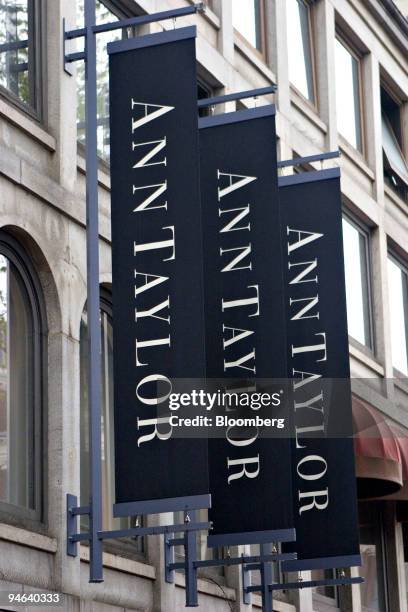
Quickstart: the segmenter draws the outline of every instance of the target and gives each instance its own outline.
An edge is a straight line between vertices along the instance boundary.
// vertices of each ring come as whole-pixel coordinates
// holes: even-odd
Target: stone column
[[[315,26],[314,30],[315,38],[315,54],[317,81],[317,88],[319,108],[319,114],[327,127],[326,142],[326,147],[330,152],[338,149],[337,119],[336,112],[336,101],[334,43],[335,45],[335,17],[333,4],[327,0],[324,0],[311,7],[314,12]]]
[[[71,0],[55,0],[47,3],[46,20],[46,59],[47,73],[45,78],[47,83],[46,112],[46,122],[50,131],[56,139],[57,148],[52,161],[52,171],[54,180],[70,192],[75,189],[77,169],[76,103],[76,88],[75,65],[71,64],[75,76],[70,76],[64,71],[63,52],[63,18],[65,18],[68,28],[74,29],[76,25],[76,2]],[[70,42],[69,50],[74,50],[75,43]]]
[[[163,535],[158,536],[149,536],[146,538],[147,542],[147,554],[148,562],[155,567],[156,573],[156,578],[153,595],[153,608],[152,612],[172,612],[177,609],[176,604],[175,582],[171,584],[165,581],[164,541]],[[168,513],[157,515],[148,515],[148,526],[152,526],[170,524],[174,524],[174,517],[173,513]],[[182,537],[179,533],[176,537]]]

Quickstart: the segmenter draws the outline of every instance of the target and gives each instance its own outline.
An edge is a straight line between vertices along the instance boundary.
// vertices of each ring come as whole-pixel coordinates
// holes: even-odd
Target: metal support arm
[[[221,559],[201,560],[196,559],[196,550],[195,531],[190,534],[185,534],[184,542],[185,550],[185,560],[177,562],[174,561],[174,547],[183,544],[183,540],[179,538],[174,538],[170,535],[165,537],[165,570],[166,582],[174,583],[174,571],[179,570],[184,570],[186,574],[186,606],[193,607],[197,606],[197,569],[207,567],[232,566],[241,565],[243,573],[243,589],[244,603],[250,603],[249,599],[251,590],[249,576],[251,571],[261,571],[262,586],[252,589],[263,592],[263,612],[272,612],[272,599],[269,585],[272,581],[272,562],[278,562],[297,559],[297,553],[288,553],[272,552],[272,544],[262,544],[260,555],[242,555],[238,557],[229,557]],[[186,542],[186,536],[190,535],[190,540]]]
[[[220,559],[198,560],[193,563],[196,568],[227,566],[245,565],[245,571],[255,571],[260,570],[260,564],[287,560],[293,560],[297,558],[296,553],[287,553],[285,554],[273,554],[269,555],[247,556],[242,555],[241,557],[227,558]],[[176,562],[174,563],[170,563],[168,567],[171,571],[185,568],[185,562]],[[168,541],[168,545],[180,545],[180,543],[172,544],[170,539]]]
[[[277,85],[272,85],[272,86],[239,92],[218,96],[213,97],[205,98],[198,100],[198,108],[200,108],[212,106],[230,101],[245,99],[253,97],[257,97],[263,95],[274,94],[277,90]]]
[[[272,592],[276,590],[288,590],[319,587],[322,586],[339,586],[355,584],[360,584],[364,582],[363,577],[355,577],[351,578],[345,577],[336,579],[301,581],[282,583],[270,584],[268,588]],[[246,588],[246,592],[260,592],[262,589],[262,585],[252,585]]]
[[[302,165],[302,164],[314,162],[319,161],[323,161],[329,159],[337,158],[341,156],[341,152],[338,150],[336,151],[330,152],[303,157],[295,158],[287,160],[279,161],[277,164],[278,168],[281,168]]]
[[[133,27],[176,18],[194,14],[205,11],[205,6],[203,2],[199,2],[192,6],[139,16],[118,20],[104,24],[100,24],[92,26],[92,32],[95,34],[113,31],[126,28]],[[64,39],[69,40],[84,37],[87,35],[87,28],[79,28],[77,29],[64,31]]]

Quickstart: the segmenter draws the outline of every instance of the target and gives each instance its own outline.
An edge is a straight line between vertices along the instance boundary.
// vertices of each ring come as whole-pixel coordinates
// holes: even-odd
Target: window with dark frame
[[[408,267],[393,253],[389,253],[388,258],[388,289],[390,313],[391,339],[392,361],[394,369],[403,375],[408,377]]]
[[[110,32],[100,33],[96,37],[97,81],[97,146],[99,158],[109,163],[110,149],[109,106],[109,59],[106,50],[107,43],[122,39],[127,35],[127,31],[118,30]],[[78,62],[77,67],[77,139],[80,144],[85,145],[85,67],[84,62]],[[124,17],[116,11],[113,4],[96,0],[96,23],[107,23]],[[77,27],[83,27],[84,19],[84,0],[77,0]]]
[[[9,96],[19,106],[29,111],[37,117],[41,115],[40,66],[40,39],[41,0],[1,0],[0,5],[0,87],[5,95]]]
[[[403,152],[404,145],[401,121],[401,102],[392,94],[390,89],[383,84],[381,88],[382,135],[383,143],[383,151],[384,177],[386,182],[403,200],[408,201],[408,164]]]
[[[109,71],[108,56],[106,52],[106,44],[115,40],[119,40],[128,34],[126,32],[115,31],[97,35],[97,76],[98,80],[97,101],[97,143],[99,157],[109,164],[110,150],[109,123]],[[77,138],[80,145],[85,145],[85,66],[81,61],[77,67]],[[103,23],[124,17],[115,12],[115,4],[96,0],[96,23]],[[197,78],[197,98],[201,99],[213,96],[213,90],[203,79]],[[84,21],[84,0],[77,0],[77,24],[80,28]],[[199,117],[208,116],[211,111],[209,107],[205,107],[198,110]]]
[[[255,49],[263,55],[265,51],[265,19],[264,0],[233,0],[232,5],[232,13],[233,25],[236,31]]]
[[[200,100],[212,97],[214,94],[213,90],[203,79],[197,78],[197,99]],[[199,117],[207,116],[211,114],[211,107],[203,107],[198,109],[198,113]]]
[[[363,128],[360,63],[360,57],[344,39],[338,36],[335,38],[335,64],[337,125],[339,133],[357,150],[363,154]]]
[[[359,571],[365,582],[359,585],[360,591],[362,610],[384,612],[388,612],[387,597],[386,552],[384,537],[383,508],[383,502],[368,501],[370,502],[359,502],[360,540],[360,552],[362,560],[362,565]]]
[[[313,31],[311,17],[311,8],[310,3],[306,0],[287,0],[287,17],[289,78],[291,82],[303,97],[313,104],[316,102],[313,52]]]
[[[320,586],[313,589],[314,592],[330,600],[329,605],[337,607],[338,601],[338,592],[336,587],[332,586]],[[336,570],[332,569],[324,569],[320,570],[311,570],[311,580],[328,580],[337,578]]]
[[[343,240],[345,271],[347,306],[348,332],[350,336],[369,349],[373,349],[373,341],[370,276],[369,231],[357,220],[348,215],[343,215]]]
[[[40,285],[30,261],[25,252],[17,242],[4,231],[0,231],[0,515],[7,522],[9,517],[14,522],[37,523],[43,520],[42,510],[43,470],[42,460],[43,448],[42,415],[43,403],[42,393],[43,335],[46,326]]]
[[[142,524],[142,517],[113,518],[113,506],[115,498],[114,443],[113,412],[113,334],[111,296],[104,288],[101,294],[100,318],[101,328],[101,375],[102,381],[101,398],[102,486],[103,522],[102,528],[105,530],[124,529],[137,526]],[[90,476],[89,471],[89,415],[88,392],[88,359],[87,312],[85,308],[82,314],[80,332],[80,443],[81,450],[80,461],[81,479],[80,477],[81,505],[88,505],[89,501]],[[144,538],[128,538],[121,541],[109,540],[108,547],[113,551],[118,549],[140,554],[144,553]],[[85,531],[88,525],[88,518],[84,515],[81,519],[81,526]]]

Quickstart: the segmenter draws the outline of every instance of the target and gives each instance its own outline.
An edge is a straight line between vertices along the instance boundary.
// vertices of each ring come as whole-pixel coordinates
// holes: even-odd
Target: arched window
[[[112,514],[112,509],[115,497],[114,453],[113,404],[113,337],[111,300],[109,292],[103,288],[101,292],[100,310],[101,332],[101,366],[102,370],[101,407],[102,464],[103,529],[108,530],[125,528],[136,525],[136,517],[129,519],[113,519]],[[89,471],[89,414],[88,391],[88,349],[87,326],[87,313],[86,306],[81,317],[80,338],[80,398],[81,420],[81,505],[88,505],[89,501],[90,482]],[[130,545],[133,552],[143,552],[143,542],[122,541],[121,547]],[[86,518],[81,522],[84,528],[87,522]],[[111,539],[110,545],[116,546]]]
[[[3,520],[5,514],[13,521],[20,518],[40,520],[42,511],[42,441],[42,390],[43,336],[45,324],[39,282],[24,251],[17,242],[7,233],[0,231],[0,513]]]

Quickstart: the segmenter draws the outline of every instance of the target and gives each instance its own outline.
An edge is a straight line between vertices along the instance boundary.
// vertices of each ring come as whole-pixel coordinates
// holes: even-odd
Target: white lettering
[[[137,129],[142,126],[175,109],[175,107],[160,105],[149,104],[137,102],[136,103],[132,97],[131,104],[132,111],[136,106],[143,107],[144,112],[144,116],[140,119],[137,120],[132,118],[132,134]],[[157,109],[150,112],[148,108],[152,108]]]
[[[228,173],[224,173],[218,170],[217,174],[218,180],[222,177],[229,177],[229,185],[224,188],[218,187],[218,202],[222,198],[236,190],[242,188],[248,184],[256,180],[257,177],[253,177],[241,175],[232,174]],[[233,180],[237,178],[239,180]]]
[[[147,348],[157,346],[170,346],[170,335],[166,338],[162,338],[158,339],[148,340],[141,341],[137,339],[135,340],[136,350],[135,348],[136,356],[136,367],[150,365],[147,363],[143,363],[139,360],[138,351],[143,348]]]
[[[255,297],[242,299],[232,300],[225,301],[223,298],[222,303],[222,311],[228,308],[232,308],[256,304],[257,308],[255,312],[249,315],[250,319],[252,317],[259,316],[260,311],[259,306],[259,286],[257,285],[247,286],[247,289],[255,289],[256,295]]]
[[[324,490],[311,492],[305,492],[303,493],[299,491],[299,500],[312,497],[313,501],[309,504],[300,507],[299,512],[300,516],[304,511],[308,511],[314,508],[320,510],[324,510],[328,507],[329,501],[328,487]],[[315,500],[318,498],[324,498],[323,502],[319,503]]]
[[[310,232],[308,231],[297,230],[287,227],[287,237],[291,233],[297,234],[297,241],[292,243],[287,242],[288,250],[288,254],[299,248],[304,246],[324,236],[324,234]],[[304,236],[302,239],[302,234]]]
[[[224,249],[220,248],[220,253],[221,257],[224,253],[235,251],[240,251],[238,255],[231,260],[222,270],[222,272],[226,272],[230,271],[247,269],[252,270],[252,265],[251,261],[247,266],[236,267],[238,263],[239,263],[247,256],[251,254],[252,248],[251,244],[247,245],[249,246],[231,248],[229,249]]]
[[[151,189],[155,189],[144,201],[137,205],[133,212],[142,212],[148,210],[154,210],[158,209],[163,208],[167,210],[167,201],[160,205],[155,206],[151,206],[148,208],[150,204],[158,198],[162,194],[167,190],[167,179],[163,183],[139,187],[133,186],[133,195],[140,190]]]
[[[138,252],[142,252],[150,250],[165,248],[172,248],[172,255],[169,257],[162,260],[165,261],[170,261],[175,259],[175,231],[174,226],[162,227],[163,230],[168,229],[172,232],[172,239],[148,243],[138,244],[134,241],[134,253],[135,257]]]
[[[252,368],[247,366],[241,365],[244,363],[250,360],[250,359],[254,359],[255,361],[255,350],[254,348],[251,352],[244,356],[236,360],[237,361],[228,362],[224,359],[224,371],[231,368],[236,367],[237,367],[256,373],[256,365]]]
[[[244,476],[252,479],[259,475],[260,469],[259,454],[255,457],[243,459],[229,459],[227,456],[227,468],[229,469],[234,466],[243,466],[240,472],[232,474],[228,477],[228,485],[234,480],[240,479]],[[246,465],[253,465],[254,463],[256,467],[254,471],[247,471]]]
[[[232,333],[231,337],[227,339],[223,338],[223,346],[224,350],[229,346],[253,334],[254,332],[249,330],[245,330],[238,328],[234,328],[223,325],[223,332],[228,330]],[[239,331],[241,333],[235,333]]]
[[[294,347],[293,344],[291,348],[292,352],[292,357],[296,356],[295,355],[309,352],[322,351],[324,352],[324,356],[320,359],[315,360],[318,362],[325,361],[327,360],[326,337],[326,333],[320,332],[322,333],[316,333],[315,336],[323,336],[324,342],[320,344],[312,345],[308,345],[300,347]]]
[[[250,213],[250,206],[249,203],[246,207],[240,208],[236,208],[223,210],[219,209],[219,217],[227,212],[237,212],[239,213],[221,229],[219,233],[223,233],[233,231],[246,230],[250,231],[251,226],[249,222],[247,226],[236,227],[237,223]]]
[[[162,138],[164,139],[154,141],[139,143],[132,142],[132,151],[134,151],[139,147],[143,147],[151,145],[156,145],[137,162],[133,166],[134,169],[142,168],[147,167],[159,165],[167,166],[167,160],[166,156],[163,160],[149,163],[148,162],[163,149],[167,146],[166,137]]]

